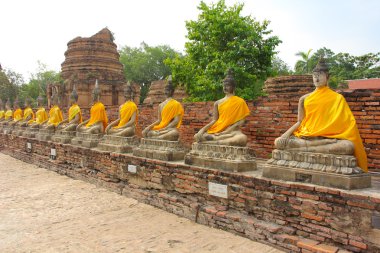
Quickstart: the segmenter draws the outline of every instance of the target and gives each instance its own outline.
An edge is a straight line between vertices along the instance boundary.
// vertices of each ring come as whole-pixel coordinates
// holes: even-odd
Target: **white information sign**
[[[32,147],[31,143],[28,142],[27,145],[27,149],[31,149]]]
[[[228,199],[228,186],[226,185],[210,182],[208,183],[209,193],[210,195],[219,197]]]
[[[128,165],[128,172],[133,173],[137,173],[137,167],[134,165]]]
[[[57,149],[53,148],[51,150],[51,156],[56,156],[56,150]]]

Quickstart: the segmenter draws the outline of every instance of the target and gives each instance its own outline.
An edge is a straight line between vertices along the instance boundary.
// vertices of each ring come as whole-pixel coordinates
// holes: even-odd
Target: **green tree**
[[[277,56],[275,56],[272,61],[272,65],[271,70],[272,68],[271,75],[272,76],[283,76],[292,74],[292,71],[288,65],[281,59]]]
[[[277,36],[270,36],[271,31],[267,29],[270,22],[266,20],[261,23],[250,16],[241,16],[244,4],[237,4],[231,7],[227,7],[224,0],[220,0],[215,4],[208,5],[202,1],[198,7],[201,12],[198,17],[199,20],[186,22],[187,34],[188,41],[185,45],[186,53],[185,57],[179,57],[165,62],[172,68],[173,79],[177,83],[184,84],[189,95],[191,101],[199,101],[216,100],[222,96],[221,80],[225,77],[225,73],[228,68],[233,68],[237,85],[236,94],[247,99],[251,99],[261,94],[262,81],[271,74],[271,68],[272,60],[276,52],[274,50],[277,45],[281,42]]]
[[[295,69],[296,74],[310,74],[312,69],[311,66],[310,61],[311,53],[312,49],[310,49],[306,52],[304,52],[300,51],[296,53],[296,56],[300,56],[302,58],[296,62]]]
[[[119,51],[120,55],[120,60],[124,67],[124,72],[126,79],[130,81],[135,82],[141,85],[141,102],[143,101],[147,93],[149,88],[152,81],[159,80],[171,74],[171,70],[170,67],[164,64],[164,60],[169,58],[170,59],[180,56],[179,52],[166,45],[152,47],[143,42],[140,47],[136,48],[125,46]]]
[[[10,69],[6,69],[4,70],[0,70],[0,97],[3,101],[7,101],[9,98],[12,103],[19,94],[19,90],[24,81],[22,75]]]

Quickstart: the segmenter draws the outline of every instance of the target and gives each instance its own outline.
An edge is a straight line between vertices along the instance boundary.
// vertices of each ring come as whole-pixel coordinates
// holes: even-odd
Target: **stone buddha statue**
[[[362,141],[359,134],[355,119],[346,101],[342,95],[335,92],[328,87],[329,71],[324,59],[321,59],[313,71],[313,82],[316,87],[314,91],[301,97],[298,106],[298,115],[297,122],[291,127],[280,137],[275,140],[275,145],[276,149],[292,152],[304,152],[325,154],[341,156],[352,155],[356,157],[358,165],[363,171],[367,171],[367,158]],[[354,169],[354,173],[360,172]]]
[[[166,85],[164,90],[166,98],[166,100],[159,104],[158,109],[158,119],[142,131],[142,137],[149,139],[155,139],[171,141],[177,141],[179,138],[179,133],[178,129],[182,122],[182,118],[184,114],[184,110],[182,106],[179,102],[172,98],[174,91],[174,87],[172,84],[171,75],[168,80],[168,84]]]
[[[244,123],[246,118],[250,113],[250,112],[246,103],[243,99],[234,95],[236,84],[235,79],[234,81],[232,70],[228,70],[228,74],[223,81],[223,90],[225,94],[225,97],[215,102],[213,109],[213,117],[212,121],[201,129],[194,137],[196,142],[200,143],[217,145],[238,146],[246,147],[247,141],[247,136],[241,132],[240,128]]]
[[[91,134],[98,134],[103,133],[106,128],[108,123],[108,119],[105,107],[100,101],[100,94],[101,92],[98,84],[98,80],[96,80],[95,87],[92,93],[92,98],[93,104],[90,111],[90,119],[87,120],[79,124],[76,129],[77,132],[81,132]]]
[[[23,112],[19,105],[19,101],[17,97],[16,100],[14,102],[14,106],[13,121],[8,123],[12,127],[14,127],[17,123],[23,119]]]
[[[13,119],[13,112],[11,106],[10,100],[8,99],[5,105],[5,110],[4,119],[1,123],[3,124],[7,124],[11,122]]]
[[[30,129],[31,128],[33,128],[38,129],[42,124],[46,123],[48,119],[48,115],[43,105],[43,98],[40,96],[38,96],[37,101],[38,110],[36,111],[35,116],[35,120],[29,122]]]
[[[26,98],[25,101],[25,106],[23,119],[19,121],[18,125],[22,126],[20,127],[24,127],[28,126],[29,122],[33,122],[35,117],[35,115],[31,107],[31,102],[30,98]]]
[[[119,107],[119,118],[108,125],[105,131],[107,135],[112,135],[126,137],[134,136],[137,123],[137,118],[138,110],[137,106],[133,101],[134,94],[131,86],[129,82],[128,82],[125,88],[124,93],[125,103]]]
[[[2,122],[5,118],[5,109],[2,99],[0,99],[0,122]]]
[[[78,104],[77,105],[78,97],[78,93],[77,93],[75,85],[74,84],[73,89],[70,98],[71,107],[69,108],[68,117],[68,118],[64,120],[57,125],[57,129],[63,131],[68,131],[73,132],[71,131],[76,131],[77,126],[81,123],[82,123],[82,115],[81,110]]]
[[[63,120],[63,116],[61,111],[59,107],[59,103],[58,90],[56,89],[54,89],[51,97],[51,101],[52,105],[53,105],[49,111],[49,119],[44,123],[41,125],[43,129],[52,131],[55,130],[56,126]]]

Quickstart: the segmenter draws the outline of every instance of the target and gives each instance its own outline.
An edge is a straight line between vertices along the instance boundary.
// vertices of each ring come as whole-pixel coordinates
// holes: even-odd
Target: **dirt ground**
[[[191,252],[244,252],[275,253],[280,251],[269,246],[219,230],[200,225],[188,220],[106,190],[82,181],[72,179],[38,167],[22,162],[0,153],[0,252],[93,252]]]

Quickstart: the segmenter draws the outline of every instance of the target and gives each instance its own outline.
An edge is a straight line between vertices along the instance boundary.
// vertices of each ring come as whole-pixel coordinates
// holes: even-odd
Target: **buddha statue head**
[[[42,96],[40,94],[37,98],[37,106],[42,107],[43,105],[43,100],[44,100]]]
[[[57,106],[59,102],[58,91],[58,89],[54,86],[53,85],[52,90],[51,102],[53,106]]]
[[[73,89],[70,96],[70,102],[72,105],[76,103],[77,103],[78,99],[78,94],[76,90],[76,86],[74,83],[73,88]]]
[[[95,103],[99,101],[100,99],[100,95],[101,91],[99,87],[98,81],[96,78],[95,86],[92,92],[92,99],[93,103]]]
[[[172,83],[172,77],[171,75],[169,76],[167,82],[168,80],[166,87],[165,85],[164,93],[166,96],[168,98],[173,96],[175,88],[174,87]]]
[[[131,85],[129,81],[128,81],[126,85],[125,86],[124,91],[124,95],[125,101],[129,101],[127,100],[133,101],[134,93]]]
[[[6,103],[5,107],[7,110],[11,110],[11,103],[9,98]]]
[[[324,58],[322,56],[319,60],[318,64],[316,66],[313,70],[313,82],[316,87],[320,87],[327,86],[329,77],[329,70]]]
[[[16,98],[13,105],[14,106],[14,110],[21,108],[20,107],[18,97],[16,97]]]
[[[28,96],[25,100],[24,104],[25,108],[32,106],[31,105],[31,100]]]
[[[226,77],[223,80],[223,92],[226,94],[233,94],[235,90],[236,86],[236,84],[235,80],[233,76],[233,71],[232,69],[228,69]]]

